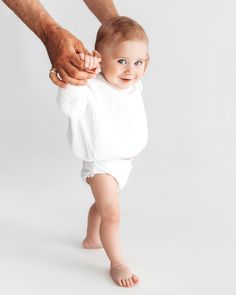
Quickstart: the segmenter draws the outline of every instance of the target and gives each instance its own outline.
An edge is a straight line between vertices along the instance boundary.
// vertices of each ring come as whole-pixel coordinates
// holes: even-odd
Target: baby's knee
[[[116,205],[110,205],[105,207],[101,210],[100,211],[100,215],[103,222],[112,223],[118,223],[120,220],[120,211],[118,206]]]

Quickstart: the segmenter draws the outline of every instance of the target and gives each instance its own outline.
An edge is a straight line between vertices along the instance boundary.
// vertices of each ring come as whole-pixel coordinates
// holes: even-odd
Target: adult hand
[[[98,71],[96,68],[92,70],[84,68],[84,61],[80,59],[79,53],[83,52],[88,55],[91,55],[80,40],[79,40],[68,31],[60,27],[56,27],[51,30],[50,31],[47,38],[44,43],[46,47],[52,66],[52,70],[49,75],[52,82],[61,87],[65,87],[67,83],[74,85],[84,85],[87,83],[87,79],[93,78]]]

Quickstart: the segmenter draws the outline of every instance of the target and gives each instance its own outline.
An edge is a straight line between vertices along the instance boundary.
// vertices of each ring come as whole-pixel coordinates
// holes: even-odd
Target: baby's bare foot
[[[84,248],[89,249],[94,249],[103,248],[102,243],[99,241],[95,241],[89,240],[86,238],[83,242],[83,244],[82,242]]]
[[[131,272],[129,268],[125,264],[121,264],[117,266],[110,269],[110,273],[113,279],[119,286],[124,287],[131,287],[138,283],[139,282],[139,278]]]

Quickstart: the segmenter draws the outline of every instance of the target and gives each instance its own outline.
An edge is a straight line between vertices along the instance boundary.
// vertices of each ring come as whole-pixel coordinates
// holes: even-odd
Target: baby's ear
[[[147,56],[145,62],[144,73],[146,71],[148,64],[150,60],[150,56],[148,51],[147,54]]]

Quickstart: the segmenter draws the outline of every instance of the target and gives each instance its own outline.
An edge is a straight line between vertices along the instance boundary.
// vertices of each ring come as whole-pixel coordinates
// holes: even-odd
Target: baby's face
[[[102,72],[106,80],[111,84],[116,87],[121,88],[126,88],[135,83],[142,78],[144,73],[148,55],[147,54],[147,42],[138,40],[131,40],[129,41],[125,41],[118,44],[112,44],[103,48],[100,52],[102,61],[101,64]]]

